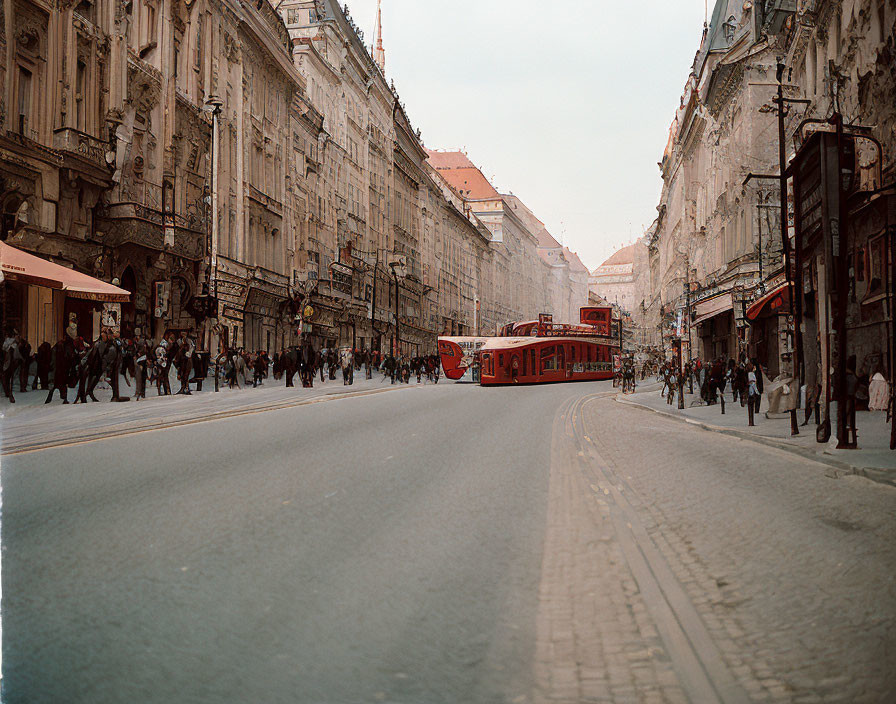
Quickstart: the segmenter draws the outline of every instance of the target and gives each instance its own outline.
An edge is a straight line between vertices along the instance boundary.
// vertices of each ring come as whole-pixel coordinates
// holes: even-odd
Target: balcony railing
[[[91,161],[102,168],[107,168],[105,157],[108,146],[105,142],[93,136],[73,128],[66,127],[55,129],[53,147],[58,150],[78,155]]]

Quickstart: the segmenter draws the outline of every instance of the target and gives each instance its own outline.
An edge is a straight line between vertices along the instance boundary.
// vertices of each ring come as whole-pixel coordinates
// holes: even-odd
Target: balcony
[[[78,156],[91,162],[98,167],[108,171],[108,167],[105,156],[109,146],[100,139],[73,128],[64,127],[54,130],[53,147],[62,152]]]

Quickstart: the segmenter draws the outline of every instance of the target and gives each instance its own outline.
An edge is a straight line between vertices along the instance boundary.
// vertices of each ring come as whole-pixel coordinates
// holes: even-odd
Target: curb
[[[718,426],[690,418],[684,417],[630,400],[617,395],[614,400],[619,403],[654,412],[659,415],[692,425],[708,431],[727,435],[759,444],[771,446],[831,467],[840,471],[828,476],[835,478],[847,475],[861,476],[876,483],[896,487],[896,476],[893,476],[884,469],[867,467],[861,467],[800,447],[792,445],[784,441],[726,427]]]
[[[20,454],[81,444],[95,441],[184,426],[227,419],[236,417],[286,409],[330,401],[367,396],[418,387],[410,386],[397,389],[388,388],[349,392],[333,392],[303,399],[289,400],[265,406],[252,406],[211,413],[203,416],[169,420],[150,421],[141,426],[111,426],[104,428],[98,428],[96,432],[77,437],[67,437],[42,442],[38,441],[18,445],[12,444],[12,449],[0,449],[0,458]]]

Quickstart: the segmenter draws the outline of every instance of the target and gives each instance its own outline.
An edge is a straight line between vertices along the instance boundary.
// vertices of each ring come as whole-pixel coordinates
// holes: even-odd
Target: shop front
[[[765,369],[767,376],[772,379],[777,377],[793,350],[791,318],[789,314],[790,306],[789,286],[780,278],[772,281],[766,288],[768,292],[762,293],[750,303],[746,310],[746,318],[750,325],[749,355],[758,359]]]
[[[35,348],[44,342],[54,344],[65,335],[92,340],[99,336],[102,325],[120,331],[122,305],[129,303],[130,295],[128,291],[90,276],[59,265],[0,242],[0,263],[2,299],[3,327],[14,329]]]
[[[692,323],[694,341],[699,340],[698,349],[699,356],[704,360],[712,360],[724,355],[731,356],[737,356],[738,346],[734,315],[734,303],[732,295],[729,291],[697,302],[694,306],[695,317]]]

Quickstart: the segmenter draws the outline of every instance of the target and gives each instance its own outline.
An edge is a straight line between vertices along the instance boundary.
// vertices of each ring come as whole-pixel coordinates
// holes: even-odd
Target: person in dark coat
[[[721,358],[717,358],[713,363],[709,373],[710,379],[710,384],[709,405],[716,403],[717,395],[721,392],[723,395],[725,383],[724,378],[725,372],[725,368]]]
[[[50,373],[53,355],[53,347],[46,341],[39,346],[35,357],[37,364],[36,374],[32,386],[32,390],[36,390],[39,382],[41,390],[48,390]]]
[[[45,404],[50,404],[57,389],[64,404],[69,404],[67,397],[67,390],[70,374],[70,366],[74,363],[75,353],[74,345],[69,337],[65,336],[51,348],[52,382]]]
[[[260,351],[255,356],[253,363],[253,388],[259,385],[263,385],[263,381],[267,368],[266,356]]]
[[[383,363],[384,379],[387,377],[391,378],[391,383],[394,384],[396,375],[396,359],[390,354],[386,356],[386,357]]]
[[[748,396],[748,373],[743,363],[738,363],[733,371],[732,388],[735,400],[740,399],[741,406],[744,407],[746,404]]]
[[[143,336],[138,330],[135,334],[133,351],[134,359],[135,389],[135,402],[145,398],[146,385],[148,374],[148,367],[151,351],[150,346]]]
[[[329,380],[336,380],[337,360],[337,356],[335,350],[331,349],[328,352],[327,360],[328,374]]]
[[[28,390],[28,381],[31,364],[34,358],[31,345],[27,340],[22,339],[19,345],[19,349],[21,360],[19,371],[20,391],[24,393]]]

